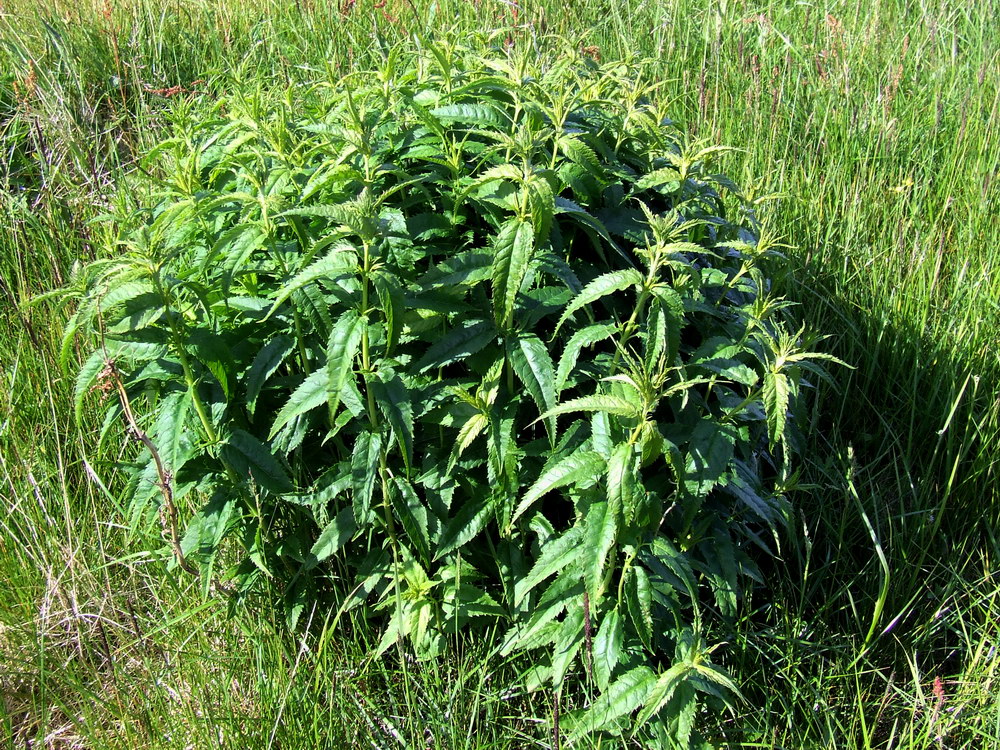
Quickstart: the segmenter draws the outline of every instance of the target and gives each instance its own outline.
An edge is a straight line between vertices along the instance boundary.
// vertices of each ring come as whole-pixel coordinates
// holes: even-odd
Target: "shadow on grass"
[[[810,741],[821,747],[891,746],[901,722],[910,729],[909,746],[980,747],[992,704],[987,687],[967,689],[995,669],[998,606],[995,583],[991,586],[989,562],[1000,554],[994,531],[1000,517],[996,452],[1000,428],[1000,370],[993,359],[969,356],[973,342],[943,338],[838,297],[820,276],[798,268],[794,278],[783,281],[788,296],[802,304],[795,313],[814,329],[832,335],[821,347],[857,368],[829,367],[837,389],[819,383],[807,424],[802,489],[793,496],[793,523],[778,558],[761,561],[766,585],[745,602],[745,616],[730,635],[730,667],[746,687],[747,709],[733,728],[722,726],[729,740],[764,740],[763,729],[786,725],[786,734],[766,738],[778,746]]]

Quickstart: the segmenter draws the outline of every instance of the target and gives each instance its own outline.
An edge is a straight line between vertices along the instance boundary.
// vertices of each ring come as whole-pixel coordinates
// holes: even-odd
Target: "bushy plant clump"
[[[288,95],[282,102],[241,94],[219,101],[211,118],[185,124],[149,158],[169,174],[156,205],[110,221],[122,252],[79,271],[73,290],[79,304],[65,337],[65,354],[81,332],[97,341],[77,380],[78,408],[97,385],[108,395],[105,429],[123,420],[147,448],[132,474],[128,510],[137,527],[162,520],[175,562],[209,581],[221,573],[242,592],[268,581],[281,587],[291,622],[323,591],[335,591],[340,609],[360,607],[384,627],[379,653],[398,645],[430,658],[458,631],[503,625],[500,653],[533,652],[528,687],[589,681],[599,694],[589,708],[562,718],[564,737],[629,732],[665,745],[692,743],[699,700],[722,702],[736,687],[709,658],[705,619],[734,616],[743,583],[756,574],[747,550],[783,522],[793,422],[803,371],[817,368],[779,321],[783,304],[768,295],[760,263],[774,250],[759,239],[753,212],[736,187],[707,167],[717,149],[685,144],[637,64],[600,64],[570,55],[545,68],[526,50],[476,51],[444,44],[393,50],[382,69]]]

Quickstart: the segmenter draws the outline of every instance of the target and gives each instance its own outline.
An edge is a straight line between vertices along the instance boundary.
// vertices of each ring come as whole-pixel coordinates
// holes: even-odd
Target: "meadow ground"
[[[550,55],[567,39],[594,57],[651,56],[674,103],[674,119],[693,136],[738,148],[722,161],[724,171],[758,195],[781,194],[759,206],[767,227],[788,245],[789,267],[775,279],[810,328],[830,334],[825,348],[856,367],[835,369],[836,388],[818,387],[793,528],[719,657],[742,687],[746,701],[702,723],[719,744],[735,747],[836,748],[1000,748],[1000,608],[997,453],[1000,436],[1000,305],[1000,127],[1000,4],[944,1],[750,2],[731,0],[467,2],[278,0],[65,2],[0,0],[0,560],[0,741],[15,747],[546,747],[549,698],[506,691],[516,665],[486,658],[484,643],[464,643],[439,663],[401,665],[365,659],[379,635],[354,622],[331,630],[326,612],[313,612],[309,639],[291,637],[266,602],[236,618],[179,571],[168,572],[156,538],[133,538],[123,526],[120,479],[110,468],[121,446],[94,447],[95,420],[73,427],[72,375],[57,364],[64,311],[48,303],[25,308],[26,301],[63,283],[76,261],[111,251],[93,240],[92,218],[149,188],[139,157],[154,145],[168,123],[204,115],[215,91],[280,90],[364,66],[406,35],[491,30]]]

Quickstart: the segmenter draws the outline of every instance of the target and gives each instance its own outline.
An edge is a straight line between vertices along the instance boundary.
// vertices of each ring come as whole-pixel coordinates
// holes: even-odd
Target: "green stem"
[[[622,329],[622,336],[618,347],[614,355],[610,368],[609,375],[613,375],[617,369],[617,365],[621,357],[621,353],[637,327],[637,320],[642,313],[650,295],[649,291],[644,287],[640,293],[635,307],[630,317]]]
[[[369,304],[369,279],[371,267],[371,261],[369,245],[366,240],[363,244],[362,289],[361,314],[363,318],[367,319]],[[361,347],[362,369],[366,378],[370,375],[371,369],[370,346],[368,326],[364,325],[362,332]],[[373,429],[377,430],[379,425],[378,416],[372,390],[366,383],[367,409],[370,423]]]
[[[384,520],[393,556],[393,580],[396,609],[393,617],[400,617],[402,605],[399,570],[399,545],[390,500],[388,462],[387,464],[388,445],[381,445],[379,453],[379,470]],[[369,278],[371,270],[371,258],[369,242],[363,241],[362,315],[367,317],[369,301]],[[366,393],[369,421],[373,432],[380,432],[381,427],[373,393],[366,380]],[[362,331],[361,353],[362,367],[366,378],[371,376],[371,366],[370,347],[367,324]],[[397,646],[399,650],[400,661],[404,669],[404,687],[409,693],[409,685],[402,648],[399,644],[397,632]]]
[[[293,305],[292,310],[294,327],[296,334],[296,343],[301,367],[307,377],[312,373],[304,343],[305,339],[302,328],[302,320],[298,309]],[[309,249],[309,241],[297,217],[288,216],[289,223],[298,240],[303,258],[300,268],[304,268],[312,261],[312,253]],[[275,254],[285,274],[288,274],[287,266],[277,253]]]
[[[216,444],[219,439],[218,435],[197,390],[197,382],[188,356],[183,344],[184,339],[171,307],[171,299],[162,285],[157,272],[152,275],[155,286],[163,301],[167,319],[171,329],[172,339],[176,353],[181,364],[185,380],[195,408],[209,441]]]
[[[175,341],[175,345],[183,369],[185,380],[192,398],[193,404],[208,438],[211,443],[217,443],[219,439],[218,434],[207,413],[205,406],[200,397],[197,390],[197,382],[195,378],[188,358],[180,341]]]
[[[632,564],[638,552],[638,549],[634,549],[629,554],[623,565],[617,588],[617,600],[619,603],[622,601],[624,584],[627,577],[628,571]]]
[[[379,463],[380,482],[385,520],[394,556],[397,554],[398,544],[389,496],[387,455],[388,446],[384,444],[380,450]],[[368,241],[363,243],[362,302],[362,315],[367,317],[369,301],[369,278],[372,260]],[[371,374],[371,364],[370,345],[367,324],[362,331],[361,349],[362,369],[367,379]],[[368,417],[373,432],[380,432],[381,425],[372,390],[366,383],[366,394]]]
[[[298,352],[302,369],[307,377],[311,374],[311,367],[310,367],[304,343],[305,339],[302,328],[300,315],[297,309],[293,307],[293,322],[296,334]]]

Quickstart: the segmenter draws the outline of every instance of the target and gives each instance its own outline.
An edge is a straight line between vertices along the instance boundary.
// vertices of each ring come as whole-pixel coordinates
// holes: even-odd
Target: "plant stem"
[[[164,306],[171,331],[175,352],[181,364],[185,381],[192,399],[196,411],[210,443],[216,444],[219,439],[218,434],[208,415],[207,411],[197,389],[197,382],[187,353],[183,344],[184,338],[171,306],[171,298],[161,283],[158,270],[151,275],[156,288],[164,302]]]
[[[623,350],[629,340],[637,327],[637,320],[642,313],[650,295],[650,293],[644,286],[638,297],[636,305],[629,319],[623,327],[621,339],[613,357],[609,371],[609,375],[614,375]]]

